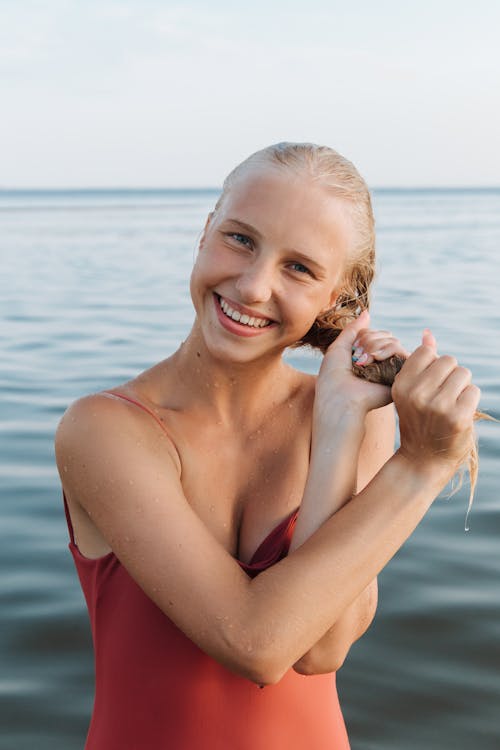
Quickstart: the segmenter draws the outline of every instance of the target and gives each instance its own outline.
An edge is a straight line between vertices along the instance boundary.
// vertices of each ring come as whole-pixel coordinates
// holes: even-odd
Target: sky
[[[500,186],[500,0],[271,0],[183,0],[0,0],[0,188],[32,187],[218,187],[231,168],[254,151],[278,140],[309,141],[330,145],[355,163],[370,186]]]

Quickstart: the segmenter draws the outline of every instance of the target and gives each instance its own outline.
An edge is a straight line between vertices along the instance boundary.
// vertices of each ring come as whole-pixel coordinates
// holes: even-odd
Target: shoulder
[[[58,425],[55,436],[55,449],[58,465],[62,459],[70,457],[102,455],[103,459],[109,454],[121,449],[124,460],[127,451],[138,445],[143,443],[155,452],[169,453],[180,471],[179,457],[175,445],[165,429],[144,409],[133,403],[108,392],[100,392],[81,397],[71,404],[63,415]]]

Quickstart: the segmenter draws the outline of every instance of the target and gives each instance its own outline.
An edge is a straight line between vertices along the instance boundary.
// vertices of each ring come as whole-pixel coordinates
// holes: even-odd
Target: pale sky
[[[0,187],[122,187],[219,186],[228,171],[250,153],[270,143],[285,140],[304,140],[331,145],[355,163],[371,186],[500,186],[500,0],[245,0],[185,0],[0,0]]]

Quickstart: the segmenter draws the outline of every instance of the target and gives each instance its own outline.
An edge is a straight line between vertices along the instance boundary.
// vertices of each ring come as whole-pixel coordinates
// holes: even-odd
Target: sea
[[[122,383],[173,352],[188,333],[194,318],[187,285],[203,224],[218,195],[218,190],[0,190],[0,750],[82,750],[93,703],[93,654],[86,609],[70,553],[53,447],[54,429],[67,406],[77,397]],[[443,491],[415,532],[381,573],[378,613],[369,631],[354,645],[336,679],[353,750],[496,750],[500,749],[500,423],[480,422],[477,426],[481,467],[468,531],[464,531],[469,488],[466,483],[454,496]],[[410,350],[418,345],[423,327],[430,327],[437,339],[440,353],[454,353],[482,390],[481,409],[500,419],[500,189],[373,189],[377,228],[378,272],[372,307],[372,326],[393,331]],[[294,367],[316,373],[321,358],[302,349],[285,354]]]

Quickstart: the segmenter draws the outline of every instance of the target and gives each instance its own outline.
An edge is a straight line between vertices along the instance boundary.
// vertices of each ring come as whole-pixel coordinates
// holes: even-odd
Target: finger
[[[395,354],[398,354],[405,358],[409,357],[409,352],[405,349],[400,341],[394,337],[389,338],[378,338],[364,345],[364,350],[370,354],[376,359],[385,359]]]
[[[455,400],[467,386],[471,384],[472,376],[471,371],[463,367],[455,367],[450,373],[443,382],[442,387],[442,391],[447,391],[451,394],[455,393]]]
[[[435,338],[430,329],[426,328],[423,332],[422,339],[422,345],[428,346],[435,351],[437,351],[437,343]]]
[[[394,342],[389,342],[379,347],[375,350],[370,352],[371,356],[378,361],[382,361],[394,355],[398,355],[406,359],[410,356],[410,353],[403,347],[399,341]]]
[[[354,343],[354,346],[363,346],[377,338],[381,338],[390,339],[395,338],[392,333],[388,331],[380,330],[363,329],[359,333],[358,337]]]
[[[438,358],[434,348],[427,345],[421,345],[407,358],[400,372],[396,377],[395,384],[397,383],[400,388],[404,382],[411,386],[412,381],[423,372]]]
[[[446,367],[453,358],[451,357],[442,357],[428,369],[422,378],[423,387],[425,388],[425,378],[431,374],[431,369],[433,372],[433,380],[427,379],[427,387],[432,390],[430,393],[433,402],[443,414],[451,415],[456,408],[458,399],[460,395],[471,383],[471,372],[466,368],[458,366],[454,367],[442,381],[438,384],[438,378],[441,378],[446,371]],[[432,397],[432,391],[435,391]]]
[[[365,333],[357,338],[353,345],[355,350],[372,352],[380,346],[382,346],[394,339],[380,332],[370,331],[372,332]]]
[[[466,368],[460,368],[455,357],[447,355],[435,358],[433,362],[427,367],[421,378],[422,385],[431,389],[438,389],[444,386],[449,376],[456,370],[463,370]]]
[[[468,384],[460,394],[457,399],[457,404],[463,413],[468,414],[472,417],[477,409],[480,400],[481,392],[479,388],[473,384]]]
[[[370,336],[366,336],[359,339],[359,346],[354,346],[352,354],[353,362],[360,365],[370,364],[375,361],[382,361],[387,359],[396,354],[406,360],[409,356],[409,353],[395,336],[386,337],[378,332],[371,332]]]
[[[349,358],[351,357],[352,347],[360,331],[369,324],[369,314],[367,310],[364,310],[353,322],[347,325],[329,348],[328,351],[332,349],[336,351],[344,350],[349,352]]]

